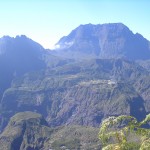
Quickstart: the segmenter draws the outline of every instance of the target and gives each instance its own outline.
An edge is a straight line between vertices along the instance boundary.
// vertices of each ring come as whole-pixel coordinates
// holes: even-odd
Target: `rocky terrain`
[[[55,54],[59,56],[63,56],[69,58],[82,59],[88,58],[86,59],[93,58],[123,58],[133,60],[138,60],[140,59],[145,60],[150,59],[150,45],[149,41],[145,39],[142,35],[138,34],[139,33],[134,34],[128,27],[121,23],[113,23],[109,24],[105,24],[93,25],[94,24],[81,25],[75,29],[67,36],[61,38],[56,45],[56,51],[54,51]]]
[[[138,119],[142,119],[149,111],[148,106],[149,102],[146,98],[145,92],[150,89],[146,86],[147,80],[145,76],[149,74],[148,72],[141,67],[137,65],[127,61],[117,60],[101,60],[97,59],[84,63],[79,63],[72,65],[66,65],[62,67],[57,67],[42,73],[40,72],[35,74],[33,73],[27,74],[20,78],[15,79],[10,88],[6,90],[3,96],[1,103],[3,110],[3,116],[5,121],[11,116],[17,112],[29,110],[27,111],[36,111],[44,116],[48,122],[50,126],[55,126],[67,124],[75,124],[93,126],[99,127],[102,119],[107,117],[111,115],[119,115],[124,114],[137,116]],[[143,94],[142,90],[143,87],[139,87],[139,82],[143,81],[143,79],[146,83],[143,82],[145,89]],[[141,116],[137,115],[141,113]],[[81,70],[84,68],[84,71]]]
[[[7,126],[3,132],[0,136],[0,150],[37,150],[42,149],[40,150],[45,150],[51,149],[51,150],[78,149],[86,149],[88,150],[93,149],[97,149],[97,150],[101,148],[100,143],[98,139],[97,133],[99,129],[90,127],[78,126],[65,126],[54,128],[49,128],[46,122],[43,117],[39,114],[32,112],[27,111],[29,112],[25,112],[19,113],[12,117],[9,122]]]
[[[13,149],[17,150],[22,149],[65,149],[94,149],[101,149],[96,135],[102,120],[110,116],[129,115],[136,117],[139,121],[145,118],[146,114],[150,113],[150,72],[149,68],[150,54],[150,42],[139,34],[135,34],[127,27],[120,23],[113,23],[114,24],[91,25],[93,24],[82,25],[73,30],[69,35],[60,39],[56,45],[56,49],[52,51],[46,50],[39,44],[30,39],[25,36],[19,36],[12,38],[7,36],[0,39],[0,69],[1,73],[0,80],[0,141],[2,149]]]

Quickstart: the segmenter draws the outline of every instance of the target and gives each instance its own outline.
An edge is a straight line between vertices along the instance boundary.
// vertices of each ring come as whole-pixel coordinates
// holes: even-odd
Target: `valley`
[[[25,36],[17,36],[16,38],[4,37],[0,39],[0,68],[1,72],[0,81],[0,145],[2,150],[31,150],[29,149],[40,150],[48,149],[55,150],[59,149],[82,150],[101,149],[102,145],[98,138],[99,128],[103,120],[111,116],[130,115],[134,117],[139,121],[143,120],[146,115],[150,113],[150,71],[149,67],[150,55],[150,42],[141,35],[133,33],[128,27],[121,23],[106,24],[92,25],[93,24],[82,25],[73,30],[69,35],[61,38],[56,45],[56,49],[52,50],[46,50],[39,44]]]

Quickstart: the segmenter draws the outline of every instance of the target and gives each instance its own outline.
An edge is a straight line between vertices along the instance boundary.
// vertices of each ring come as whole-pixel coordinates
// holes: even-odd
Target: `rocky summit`
[[[104,24],[92,25],[94,24],[81,25],[72,31],[68,36],[62,37],[56,45],[57,55],[63,56],[69,58],[77,58],[75,59],[82,58],[113,58],[126,58],[131,60],[146,59],[150,59],[150,42],[147,40],[141,35],[137,33],[135,35],[128,27],[121,23],[112,23],[110,24]]]

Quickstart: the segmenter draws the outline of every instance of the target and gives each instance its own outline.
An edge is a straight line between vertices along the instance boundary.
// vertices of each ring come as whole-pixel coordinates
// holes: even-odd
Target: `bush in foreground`
[[[127,116],[123,115],[118,117],[110,117],[104,120],[102,123],[99,133],[99,138],[101,141],[103,145],[103,149],[101,150],[139,150],[146,150],[150,149],[150,129],[143,127],[150,122],[150,114],[146,116],[146,117],[143,121],[139,122],[138,123],[137,119],[131,116]]]

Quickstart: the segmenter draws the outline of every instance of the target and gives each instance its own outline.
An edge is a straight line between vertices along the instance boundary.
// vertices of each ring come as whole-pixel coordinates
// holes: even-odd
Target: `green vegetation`
[[[108,60],[94,59],[81,62],[71,63],[65,64],[61,66],[56,66],[52,68],[51,67],[41,71],[28,73],[22,76],[18,77],[13,80],[10,88],[6,90],[1,101],[1,105],[4,113],[2,115],[3,122],[0,123],[2,130],[7,124],[11,116],[12,116],[18,112],[25,111],[34,111],[39,113],[43,115],[47,120],[50,125],[54,126],[58,126],[66,124],[75,124],[87,126],[94,126],[98,127],[104,117],[112,115],[122,115],[120,114],[131,115],[143,118],[148,111],[149,97],[149,80],[144,78],[145,75],[150,75],[143,68],[131,62],[119,59],[117,60]],[[147,98],[144,102],[144,96]],[[146,82],[140,82],[144,80]],[[147,110],[144,110],[146,106]]]
[[[53,142],[52,145],[53,148],[54,146],[55,150],[59,150],[61,148],[65,148],[63,149],[67,148],[71,149],[75,149],[79,150],[80,148],[80,140],[79,139],[75,139],[71,140],[73,139],[67,140],[64,141],[62,138],[62,140]]]
[[[0,55],[0,143],[0,150],[35,150],[52,149],[59,150],[63,149],[74,150],[97,150],[101,149],[101,144],[97,136],[99,124],[108,116],[130,115],[134,117],[125,116],[110,118],[103,123],[99,135],[104,145],[104,149],[114,149],[114,147],[121,149],[138,149],[142,150],[150,148],[149,130],[142,127],[149,120],[149,116],[143,121],[138,124],[137,120],[142,120],[150,111],[150,59],[150,51],[149,42],[138,34],[133,35],[127,27],[122,24],[109,24],[94,26],[90,24],[85,26],[82,25],[76,29],[68,36],[62,38],[59,42],[61,50],[53,51],[46,50],[37,43],[24,36],[14,38],[6,37],[2,38],[1,44],[0,48],[2,52]],[[138,63],[133,60],[139,60]]]
[[[109,117],[109,118],[104,120],[102,123],[99,133],[99,139],[102,141],[103,145],[103,149],[101,150],[113,150],[111,149],[120,150],[146,150],[150,149],[150,129],[144,128],[143,126],[147,124],[150,120],[150,114],[146,116],[146,117],[143,121],[139,122],[138,123],[137,119],[131,116],[124,116],[124,115],[117,117]]]
[[[64,126],[53,128],[48,127],[46,122],[43,117],[39,114],[34,112],[31,112],[27,111],[29,112],[24,112],[18,113],[12,117],[11,118],[8,124],[4,130],[0,135],[0,150],[13,150],[11,149],[18,150],[32,149],[39,150],[47,149],[60,150],[68,149],[71,150],[82,150],[84,149],[89,150],[93,149],[98,150],[101,148],[101,144],[99,142],[97,135],[99,129],[98,128],[90,127],[86,127],[77,125],[71,126]]]

